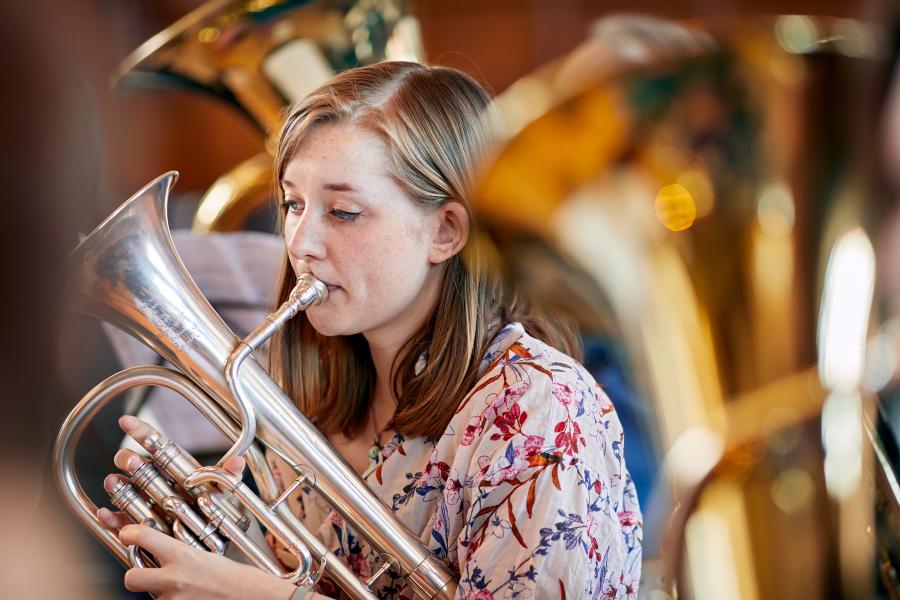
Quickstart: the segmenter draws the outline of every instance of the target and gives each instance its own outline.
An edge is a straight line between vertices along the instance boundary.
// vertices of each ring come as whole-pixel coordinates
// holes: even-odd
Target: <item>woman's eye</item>
[[[335,208],[330,211],[332,215],[339,219],[343,221],[352,221],[356,219],[362,212],[350,212],[341,210]]]
[[[286,200],[282,202],[282,206],[287,212],[296,214],[303,211],[303,205],[299,202],[295,200]]]

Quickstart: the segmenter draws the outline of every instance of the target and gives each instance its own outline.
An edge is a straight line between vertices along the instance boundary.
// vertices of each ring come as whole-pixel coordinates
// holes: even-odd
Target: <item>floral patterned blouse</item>
[[[479,382],[464,399],[442,437],[435,442],[395,434],[389,443],[372,449],[370,466],[363,476],[373,491],[420,540],[459,575],[458,598],[485,600],[497,598],[637,598],[641,566],[642,520],[634,485],[623,461],[623,431],[610,400],[581,364],[526,333],[520,324],[512,323],[499,332],[482,362]],[[373,551],[313,492],[306,488],[288,501],[301,519],[360,576],[369,576],[376,561]],[[380,598],[411,599],[414,594],[390,570],[372,586]],[[333,598],[341,595],[331,582],[323,582],[318,591]],[[289,477],[287,465],[270,455],[277,476]],[[293,557],[275,551],[288,564]]]

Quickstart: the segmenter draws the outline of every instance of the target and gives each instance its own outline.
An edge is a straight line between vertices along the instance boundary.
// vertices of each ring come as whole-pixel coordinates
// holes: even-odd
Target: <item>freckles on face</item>
[[[289,256],[295,271],[309,271],[332,287],[328,301],[307,311],[308,319],[319,332],[328,335],[360,333],[398,323],[420,295],[429,269],[430,230],[428,215],[414,203],[391,174],[388,151],[379,137],[365,129],[349,124],[318,125],[306,138],[285,167],[282,185],[286,203],[285,236]]]

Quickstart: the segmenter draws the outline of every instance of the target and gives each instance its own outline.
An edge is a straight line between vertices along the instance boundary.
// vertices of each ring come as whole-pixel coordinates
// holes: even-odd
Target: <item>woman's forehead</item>
[[[349,123],[317,125],[298,145],[292,156],[286,164],[282,180],[283,185],[298,184],[307,179],[324,180],[335,183],[331,187],[337,191],[341,181],[352,187],[352,180],[382,177],[389,177],[391,164],[387,148],[379,136],[365,128]]]
[[[337,121],[318,124],[312,127],[298,144],[294,154],[304,154],[308,155],[325,152],[341,152],[347,149],[356,149],[365,150],[367,154],[380,154],[387,155],[387,149],[381,137],[370,129],[350,121]]]

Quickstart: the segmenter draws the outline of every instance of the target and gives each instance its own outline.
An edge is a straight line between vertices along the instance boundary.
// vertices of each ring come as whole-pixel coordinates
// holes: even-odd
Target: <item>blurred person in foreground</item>
[[[0,103],[0,125],[4,148],[0,168],[3,185],[3,214],[0,220],[0,258],[3,286],[0,302],[4,340],[0,360],[0,396],[5,415],[0,420],[0,481],[0,578],[5,598],[103,598],[74,565],[81,550],[72,519],[60,504],[48,471],[55,427],[67,406],[56,398],[56,363],[61,312],[64,308],[65,265],[67,252],[74,246],[75,237],[69,216],[85,199],[96,176],[82,165],[92,121],[84,109],[87,95],[73,67],[71,52],[63,60],[59,48],[72,40],[65,38],[62,13],[42,1],[4,4],[0,10],[0,79],[8,89]]]

